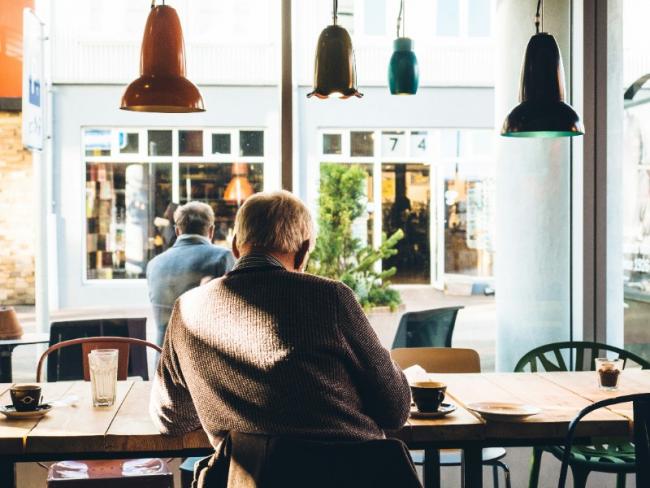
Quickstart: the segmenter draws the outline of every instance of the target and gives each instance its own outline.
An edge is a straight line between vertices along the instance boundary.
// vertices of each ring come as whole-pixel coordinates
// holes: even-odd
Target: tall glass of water
[[[93,400],[93,406],[98,407],[112,406],[115,403],[116,393],[118,362],[118,349],[95,349],[90,352],[88,356]]]

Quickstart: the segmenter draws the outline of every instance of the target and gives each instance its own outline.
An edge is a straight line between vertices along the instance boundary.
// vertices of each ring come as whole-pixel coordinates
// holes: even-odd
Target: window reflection
[[[430,174],[429,167],[424,164],[384,164],[382,166],[382,194],[383,232],[390,235],[399,229],[403,229],[405,237],[396,245],[397,254],[383,261],[382,268],[387,269],[393,266],[397,267],[397,273],[391,280],[395,283],[430,283],[431,278],[430,273]]]
[[[249,195],[263,190],[263,163],[180,163],[180,203],[183,204],[189,201],[194,200],[205,202],[213,208],[215,215],[215,225],[214,242],[220,244],[229,246],[232,236],[235,215],[239,207]]]
[[[163,231],[154,224],[155,218],[163,215],[171,200],[171,181],[172,177],[171,164],[161,163],[88,163],[86,167],[86,223],[87,275],[88,279],[144,278],[146,265],[149,260],[164,249]]]

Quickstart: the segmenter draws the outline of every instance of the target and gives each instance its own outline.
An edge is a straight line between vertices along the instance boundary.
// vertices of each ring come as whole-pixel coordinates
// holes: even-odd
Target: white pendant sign
[[[26,8],[23,12],[23,71],[22,94],[22,137],[23,147],[39,150],[43,149],[44,135],[44,118],[46,94],[44,78],[44,45],[43,24],[31,9]]]

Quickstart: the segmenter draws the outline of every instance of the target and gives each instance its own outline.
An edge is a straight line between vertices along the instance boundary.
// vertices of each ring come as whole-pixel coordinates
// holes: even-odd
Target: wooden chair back
[[[581,419],[593,411],[602,408],[617,404],[632,402],[633,406],[634,422],[633,421],[636,474],[636,487],[650,487],[650,393],[643,393],[620,396],[599,401],[586,407],[571,421],[566,438],[558,487],[565,488],[569,462],[571,457],[572,447],[576,429]]]
[[[435,373],[477,373],[481,371],[480,360],[479,354],[474,349],[438,347],[419,347],[417,348],[400,348],[391,350],[391,355],[394,361],[403,369],[407,368],[414,365],[419,365],[428,372]]]
[[[146,341],[146,317],[113,317],[111,318],[86,318],[78,320],[55,321],[50,324],[50,346],[68,340],[89,337],[132,337]],[[82,352],[81,345],[57,350],[47,358],[47,382],[70,380],[78,380],[83,378],[82,362],[78,360]],[[129,358],[128,375],[148,379],[147,355],[145,348],[136,348],[130,352]]]
[[[157,345],[144,340],[128,337],[109,337],[89,337],[74,339],[57,343],[49,347],[40,357],[37,365],[36,378],[36,382],[42,382],[42,368],[45,360],[50,354],[63,348],[80,345],[82,352],[83,376],[85,381],[90,381],[90,376],[88,362],[88,354],[95,349],[118,349],[118,380],[123,380],[127,379],[128,373],[128,366],[130,347],[135,346],[149,347],[160,353],[162,352],[161,348]]]
[[[607,357],[607,353],[616,353],[627,367],[629,361],[635,363],[643,369],[650,369],[650,362],[635,354],[620,348],[606,344],[586,341],[568,341],[546,344],[538,347],[528,352],[520,359],[515,367],[515,372],[533,372],[544,371],[548,372],[559,371],[595,371],[595,358],[602,357]]]

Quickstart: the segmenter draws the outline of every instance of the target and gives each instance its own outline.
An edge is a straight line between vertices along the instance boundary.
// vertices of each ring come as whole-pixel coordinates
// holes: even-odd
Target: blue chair
[[[455,306],[414,312],[409,312],[402,315],[393,343],[392,349],[400,348],[421,347],[451,347],[452,337],[458,312],[464,306]]]

